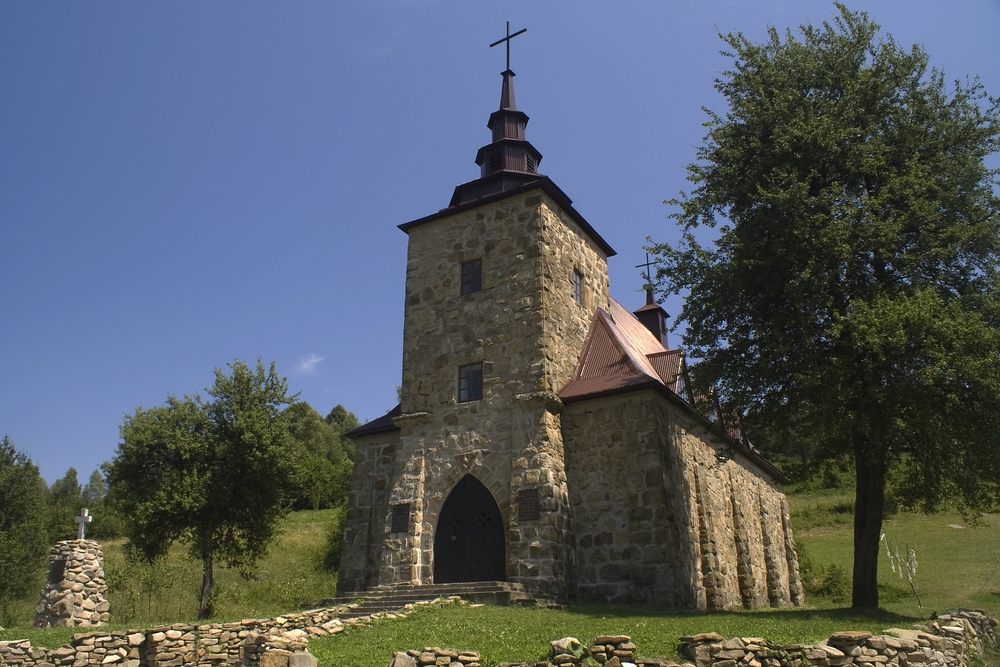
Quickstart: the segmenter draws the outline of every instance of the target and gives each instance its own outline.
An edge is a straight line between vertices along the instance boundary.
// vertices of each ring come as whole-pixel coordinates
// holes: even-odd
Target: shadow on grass
[[[924,616],[911,616],[882,609],[872,610],[861,610],[848,607],[819,609],[811,608],[767,608],[752,610],[728,611],[695,611],[689,612],[659,611],[619,605],[603,605],[595,603],[569,605],[564,612],[592,618],[619,618],[632,617],[689,619],[723,619],[744,620],[750,618],[765,618],[774,622],[805,622],[820,621],[889,624],[909,624],[929,620]]]

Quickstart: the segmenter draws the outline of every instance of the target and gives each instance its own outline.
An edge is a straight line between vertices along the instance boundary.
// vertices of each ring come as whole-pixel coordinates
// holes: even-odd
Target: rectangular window
[[[458,398],[459,402],[465,402],[482,399],[483,393],[483,363],[478,363],[465,366],[459,367],[459,385]]]
[[[482,263],[480,259],[476,259],[468,262],[461,263],[461,294],[464,295],[482,290]]]
[[[574,270],[572,279],[573,281],[573,297],[575,302],[582,305],[583,301],[583,294],[582,290],[583,276],[578,270]]]

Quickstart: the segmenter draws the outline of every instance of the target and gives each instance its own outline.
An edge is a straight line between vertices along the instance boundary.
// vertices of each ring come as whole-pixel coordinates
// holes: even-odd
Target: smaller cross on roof
[[[490,49],[502,43],[506,43],[506,69],[510,71],[510,40],[513,38],[526,32],[526,28],[518,31],[513,34],[510,33],[510,24],[508,20],[506,24],[506,37],[496,41],[490,45]]]
[[[78,524],[78,539],[81,540],[85,539],[85,530],[86,524],[91,522],[93,517],[89,515],[89,511],[87,508],[83,508],[80,515],[74,519]]]
[[[636,265],[635,269],[645,267],[646,269],[645,273],[641,274],[645,279],[646,281],[646,290],[653,289],[653,282],[651,278],[651,265],[655,262],[651,262],[649,256],[648,251],[646,254],[646,261],[644,264]]]

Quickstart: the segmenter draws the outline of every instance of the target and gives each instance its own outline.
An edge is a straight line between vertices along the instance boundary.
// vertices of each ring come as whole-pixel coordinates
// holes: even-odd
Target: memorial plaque
[[[48,581],[54,584],[57,584],[65,578],[65,573],[67,561],[61,558],[50,561],[50,564],[48,576]]]
[[[540,516],[539,496],[537,487],[530,489],[523,489],[518,492],[517,500],[518,504],[518,522],[526,521],[539,520]]]
[[[391,532],[409,532],[410,515],[411,507],[411,503],[393,504]]]

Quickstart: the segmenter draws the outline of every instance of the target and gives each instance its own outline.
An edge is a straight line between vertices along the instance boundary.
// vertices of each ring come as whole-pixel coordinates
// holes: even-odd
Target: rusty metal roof
[[[647,355],[650,361],[663,383],[672,391],[680,396],[681,388],[681,366],[683,358],[683,351],[678,349]]]
[[[705,406],[693,406],[680,395],[683,388],[682,383],[683,349],[667,350],[639,320],[612,298],[608,312],[598,309],[595,313],[572,379],[559,391],[559,397],[566,402],[579,401],[647,388],[655,390],[687,413],[700,419],[711,429],[730,442],[734,449],[753,461],[774,478],[784,483],[784,477],[741,433],[738,415],[734,415],[734,421],[731,426],[713,421],[698,409]]]
[[[667,351],[645,326],[615,300],[611,298],[609,312],[598,309],[594,316],[572,380],[558,393],[563,400],[574,399],[644,386],[660,385],[676,392],[682,356],[682,350]]]

